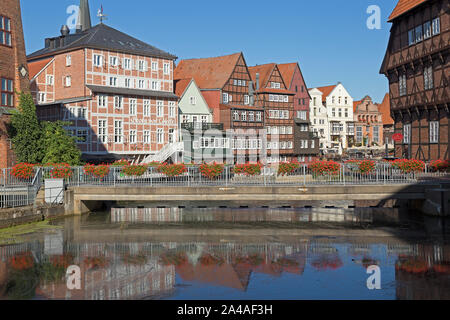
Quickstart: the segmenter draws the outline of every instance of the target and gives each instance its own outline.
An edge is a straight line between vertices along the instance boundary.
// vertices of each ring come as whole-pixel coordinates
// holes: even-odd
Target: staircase
[[[180,152],[184,151],[184,143],[182,142],[178,142],[174,143],[170,143],[166,145],[157,153],[149,156],[142,161],[141,164],[148,164],[152,162],[164,162],[174,154],[178,152]]]

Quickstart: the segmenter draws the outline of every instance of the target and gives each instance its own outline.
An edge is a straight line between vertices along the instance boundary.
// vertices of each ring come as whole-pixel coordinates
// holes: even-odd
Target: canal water
[[[429,218],[395,209],[345,209],[235,208],[152,208],[145,205],[138,207],[115,207],[105,212],[96,212],[86,216],[62,219],[32,227],[0,231],[0,299],[61,299],[84,300],[152,299],[227,299],[450,299],[450,248],[448,240],[450,220]],[[79,266],[81,278],[79,289],[69,290],[66,279],[66,271],[69,266]],[[379,275],[379,288],[369,289],[377,286],[376,275]]]

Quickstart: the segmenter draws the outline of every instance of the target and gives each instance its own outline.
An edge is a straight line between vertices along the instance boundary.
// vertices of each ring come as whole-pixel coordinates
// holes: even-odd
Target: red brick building
[[[353,113],[355,126],[355,138],[356,146],[363,147],[378,147],[383,145],[383,128],[382,115],[377,104],[373,103],[371,96],[367,96],[359,101],[354,101]]]
[[[270,64],[260,65],[248,68],[250,72],[255,88],[256,100],[254,104],[264,108],[265,116],[265,120],[264,124],[267,131],[267,136],[268,142],[267,146],[269,163],[278,162],[278,155],[281,161],[287,161],[297,157],[294,153],[294,100],[295,92],[288,90],[284,80],[278,67],[274,62]],[[276,135],[278,138],[273,139]]]
[[[449,74],[449,39],[450,33],[449,4],[448,0],[400,0],[389,18],[392,24],[390,40],[380,72],[389,79],[391,114],[395,122],[395,132],[403,135],[403,141],[395,143],[395,156],[425,160],[449,159],[449,107],[450,97]]]
[[[393,137],[394,131],[394,127],[395,123],[391,116],[391,114],[390,99],[389,94],[386,94],[382,102],[379,106],[379,110],[382,115],[383,129],[384,145],[389,147],[394,145]]]
[[[20,0],[3,0],[0,9],[0,107],[0,168],[10,167],[14,161],[14,156],[11,150],[11,145],[8,138],[7,131],[7,125],[11,109],[18,106],[19,97],[18,93],[28,90],[29,86],[28,73],[26,63],[26,58],[20,4]]]
[[[319,139],[316,134],[311,132],[310,124],[310,105],[311,97],[304,78],[298,63],[290,63],[286,64],[279,64],[277,65],[281,73],[287,88],[291,91],[295,92],[294,101],[294,154],[298,156],[298,162],[310,162],[317,158],[320,152],[320,146]]]
[[[85,160],[96,162],[101,161],[111,161],[118,158],[125,158],[138,161],[158,153],[166,146],[176,143],[178,124],[178,100],[174,92],[173,75],[175,56],[125,34],[104,24],[91,27],[87,1],[81,1],[79,24],[76,33],[71,33],[65,25],[61,30],[61,36],[46,39],[44,48],[29,55],[28,59],[31,76],[31,90],[37,105],[38,115],[41,120],[62,120],[70,122],[69,132],[78,138],[78,145],[82,152]]]

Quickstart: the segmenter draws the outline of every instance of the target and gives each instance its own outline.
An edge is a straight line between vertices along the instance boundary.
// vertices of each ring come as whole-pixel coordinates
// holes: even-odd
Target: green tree
[[[64,128],[69,123],[58,121],[56,122],[45,122],[42,124],[43,128],[43,135],[44,157],[42,161],[43,164],[52,163],[67,163],[72,166],[80,165],[81,159],[81,153],[76,144],[76,138],[70,136]]]
[[[44,155],[44,151],[42,143],[42,128],[38,120],[36,113],[36,108],[31,94],[21,92],[18,110],[13,110],[11,120],[10,132],[9,132],[13,146],[14,151],[19,162],[36,163],[40,163]]]

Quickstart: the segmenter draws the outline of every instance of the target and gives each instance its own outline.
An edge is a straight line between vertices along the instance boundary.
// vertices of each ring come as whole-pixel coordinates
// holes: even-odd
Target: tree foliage
[[[76,144],[76,139],[73,137],[68,135],[67,131],[64,129],[64,125],[69,125],[66,123],[58,121],[56,122],[44,122],[42,126],[43,128],[43,143],[45,151],[44,157],[42,160],[42,164],[53,163],[66,163],[72,166],[80,165],[81,159],[81,153]]]
[[[38,164],[57,163],[67,163],[71,165],[79,165],[81,161],[81,152],[77,147],[75,138],[70,136],[64,128],[64,126],[69,124],[60,121],[54,122],[39,122],[36,112],[36,107],[33,101],[31,94],[21,93],[18,110],[13,110],[11,120],[10,132],[9,133],[18,162]]]
[[[20,100],[18,110],[13,110],[11,120],[10,135],[13,146],[13,149],[19,162],[34,163],[40,163],[44,155],[44,149],[42,143],[42,129],[36,114],[36,109],[31,94],[21,93],[20,96]]]

